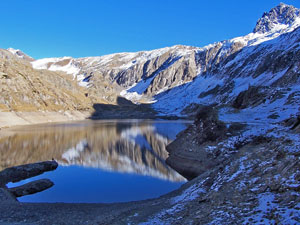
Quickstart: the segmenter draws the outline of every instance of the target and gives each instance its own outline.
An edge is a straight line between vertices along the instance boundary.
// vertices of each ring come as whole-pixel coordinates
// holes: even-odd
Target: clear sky
[[[263,12],[267,11],[279,4],[281,0],[168,0],[65,0],[8,0],[0,2],[1,9],[0,18],[0,48],[12,47],[23,51],[36,59],[46,57],[72,56],[74,57],[95,56],[119,52],[124,52],[148,50],[179,44],[196,46],[200,47],[215,42],[247,34],[252,31],[258,19],[262,16]],[[285,0],[284,3],[300,8],[300,0]]]

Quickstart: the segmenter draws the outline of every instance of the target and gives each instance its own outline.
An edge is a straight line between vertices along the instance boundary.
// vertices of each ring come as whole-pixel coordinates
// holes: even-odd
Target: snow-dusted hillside
[[[214,103],[221,104],[231,104],[238,95],[242,92],[248,90],[250,86],[255,86],[260,87],[260,91],[264,93],[264,105],[262,110],[268,115],[277,110],[279,114],[283,113],[286,117],[297,112],[300,99],[299,93],[300,89],[299,73],[300,41],[300,23],[299,10],[291,6],[281,4],[259,19],[255,30],[258,31],[245,36],[222,42],[197,50],[197,65],[200,72],[194,80],[159,94],[155,96],[156,102],[153,107],[162,114],[168,114],[183,115],[182,110],[186,107],[193,103],[205,105]],[[266,31],[259,27],[267,26],[261,22],[265,20],[269,28]],[[287,17],[293,19],[287,20],[280,20],[276,17]],[[292,15],[283,15],[279,13],[292,13]],[[210,52],[215,52],[215,54],[210,54]]]
[[[175,46],[155,50],[132,53],[118,53],[99,57],[73,58],[69,57],[40,59],[32,62],[33,68],[66,72],[78,80],[80,85],[88,87],[93,86],[96,91],[100,83],[98,79],[104,79],[108,86],[112,84],[116,85],[115,93],[135,102],[156,102],[153,107],[162,114],[169,114],[182,115],[181,111],[192,103],[205,104],[210,101],[227,103],[250,85],[261,85],[265,86],[273,84],[278,86],[280,82],[275,83],[278,78],[291,76],[292,71],[297,71],[297,65],[298,43],[300,19],[299,9],[281,3],[259,19],[252,33],[244,36],[212,44],[201,48],[186,46]],[[214,92],[208,95],[207,91]],[[212,89],[216,86],[218,90]],[[294,65],[293,69],[289,68]]]
[[[175,46],[149,51],[145,51],[133,53],[119,53],[97,57],[75,58],[68,57],[56,58],[47,58],[34,61],[31,65],[36,69],[47,69],[53,71],[61,71],[73,75],[74,78],[78,80],[80,85],[85,86],[89,86],[90,81],[93,76],[97,79],[94,75],[94,73],[99,73],[99,75],[104,77],[112,83],[114,82],[125,88],[137,86],[139,82],[147,79],[152,80],[160,71],[165,69],[185,55],[192,53],[195,48],[186,46]],[[148,80],[148,84],[145,89],[151,84]],[[141,90],[137,92],[143,92],[146,90]]]
[[[274,107],[282,106],[288,101],[289,97],[294,96],[294,101],[290,103],[291,113],[295,113],[298,109],[300,85],[299,79],[299,63],[300,47],[299,49],[300,27],[291,32],[283,34],[278,37],[254,46],[248,46],[243,48],[237,53],[232,55],[231,60],[224,60],[211,66],[212,67],[200,74],[192,81],[155,96],[157,101],[154,105],[155,109],[162,113],[181,115],[182,109],[188,106],[192,103],[203,104],[213,103],[224,104],[230,104],[241,92],[245,91],[251,86],[260,86],[262,91],[267,93],[271,102],[276,101],[284,101],[280,104],[275,102]],[[281,98],[275,99],[270,96],[276,93],[281,93]],[[268,108],[271,112],[274,109],[269,106]],[[269,105],[268,101],[264,104]]]

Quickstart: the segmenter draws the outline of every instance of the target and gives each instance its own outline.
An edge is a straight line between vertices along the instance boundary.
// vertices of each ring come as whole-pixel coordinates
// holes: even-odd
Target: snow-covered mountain
[[[88,88],[93,87],[96,91],[99,87],[99,79],[105,80],[107,86],[114,85],[113,92],[135,102],[154,102],[153,107],[162,114],[168,114],[183,115],[182,110],[194,103],[199,104],[205,104],[209,101],[228,103],[242,91],[246,90],[249,85],[262,86],[281,86],[284,79],[286,88],[292,83],[291,79],[297,75],[299,48],[298,50],[300,17],[299,9],[282,3],[261,17],[252,33],[245,36],[219,42],[201,48],[179,45],[155,50],[132,53],[118,53],[99,57],[73,58],[69,57],[40,59],[32,62],[33,67],[37,69],[46,69],[54,71],[62,71],[70,74],[79,81],[79,84]]]
[[[264,13],[262,17],[258,21],[256,26],[253,32],[256,33],[260,33],[275,32],[284,28],[295,25],[295,21],[299,22],[300,10],[294,7],[283,4],[285,3],[281,3],[276,7],[272,9],[271,9],[269,13]]]
[[[194,50],[199,48],[184,46],[175,46],[149,51],[145,51],[133,53],[118,53],[99,57],[73,58],[69,57],[57,58],[47,58],[34,61],[32,64],[35,69],[46,69],[54,71],[62,71],[72,75],[77,80],[81,86],[91,87],[96,86],[98,89],[97,80],[104,79],[109,85],[113,84],[117,86],[115,90],[119,95],[123,89],[122,95],[137,102],[143,98],[148,99],[157,93],[187,81],[191,81],[197,74],[195,62]],[[124,91],[126,88],[131,90]]]
[[[150,51],[144,51],[132,53],[119,53],[96,57],[74,58],[70,57],[54,58],[49,58],[34,60],[19,50],[7,49],[16,57],[30,62],[35,70],[48,70],[60,73],[66,73],[72,76],[79,84],[85,88],[85,94],[94,103],[98,103],[99,99],[103,102],[116,104],[120,96],[128,99],[135,103],[153,103],[152,108],[162,115],[171,115],[182,116],[195,113],[198,106],[213,103],[231,105],[240,93],[248,90],[249,86],[257,86],[266,103],[268,98],[270,102],[283,101],[283,95],[291,109],[289,110],[281,104],[283,109],[279,111],[286,115],[297,112],[297,105],[299,101],[299,71],[300,10],[292,6],[281,3],[266,13],[258,20],[253,32],[247,35],[211,44],[202,48],[178,45]],[[269,107],[270,112],[275,108]]]

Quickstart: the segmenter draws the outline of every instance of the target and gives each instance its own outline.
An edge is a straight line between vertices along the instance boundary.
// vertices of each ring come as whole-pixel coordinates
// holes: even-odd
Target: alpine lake
[[[81,121],[62,123],[44,124],[16,127],[9,129],[6,135],[0,137],[0,170],[13,166],[55,159],[60,166],[54,171],[45,173],[39,176],[16,183],[9,183],[8,188],[21,185],[27,182],[43,178],[47,178],[53,181],[55,185],[46,191],[18,198],[19,202],[55,202],[78,203],[105,203],[135,201],[158,197],[180,187],[186,180],[164,162],[168,155],[166,147],[171,141],[175,139],[177,134],[189,125],[190,121],[142,120],[86,120]]]

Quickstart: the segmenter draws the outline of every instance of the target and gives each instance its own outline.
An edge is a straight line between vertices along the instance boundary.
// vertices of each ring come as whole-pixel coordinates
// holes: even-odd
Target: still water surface
[[[54,159],[60,164],[56,171],[46,173],[40,176],[26,180],[26,182],[42,178],[49,178],[55,183],[53,187],[43,192],[19,198],[19,201],[28,202],[119,202],[139,200],[157,197],[180,187],[186,180],[165,164],[165,160],[168,155],[166,145],[175,139],[176,135],[185,128],[189,122],[185,121],[125,120],[110,120],[108,121],[86,121],[58,124],[35,125],[14,129],[13,134],[0,139],[0,169],[22,164]],[[10,187],[17,184],[9,184]],[[16,185],[25,183],[24,181]]]

